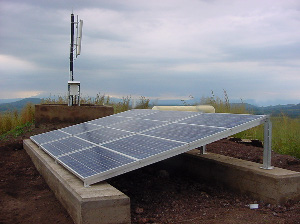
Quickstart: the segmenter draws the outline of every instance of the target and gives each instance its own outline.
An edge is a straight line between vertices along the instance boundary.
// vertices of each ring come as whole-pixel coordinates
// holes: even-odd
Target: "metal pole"
[[[272,124],[270,120],[270,117],[267,117],[265,121],[264,128],[264,144],[263,161],[263,167],[260,168],[267,169],[271,169],[275,168],[271,166],[271,151],[272,133]]]
[[[75,80],[73,78],[73,55],[74,39],[74,15],[72,12],[71,17],[71,38],[70,53],[70,81],[71,81]]]
[[[203,145],[202,148],[202,154],[207,154],[206,149],[206,145]]]

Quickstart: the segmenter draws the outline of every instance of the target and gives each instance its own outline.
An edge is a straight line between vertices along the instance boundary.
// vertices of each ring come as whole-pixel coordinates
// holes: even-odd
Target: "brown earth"
[[[131,209],[132,223],[240,223],[300,223],[300,201],[290,201],[283,205],[275,205],[257,201],[250,197],[229,190],[221,186],[203,181],[197,182],[187,177],[162,170],[160,166],[153,164],[153,165],[110,179],[110,183],[129,196],[131,200]],[[29,138],[29,136],[65,126],[45,126],[38,128],[30,127],[23,136],[15,138],[8,137],[0,142],[0,223],[43,223],[73,223],[71,218],[59,202],[35,168],[22,146],[22,139]],[[207,151],[262,163],[262,147],[238,143],[236,139],[224,139],[207,146]],[[300,160],[289,156],[273,153],[272,162],[275,166],[300,172]],[[250,210],[248,205],[252,203],[259,203],[259,209]]]

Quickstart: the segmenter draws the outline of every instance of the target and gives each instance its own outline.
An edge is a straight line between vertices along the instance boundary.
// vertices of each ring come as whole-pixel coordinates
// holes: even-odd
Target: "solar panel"
[[[72,154],[63,156],[58,159],[59,162],[63,163],[70,168],[76,172],[76,174],[82,178],[86,178],[94,175],[100,172],[104,172],[109,170],[115,168],[134,162],[134,160],[130,158],[123,156],[124,155],[114,153],[102,147],[95,146],[91,148],[84,151],[76,152]]]
[[[71,136],[70,135],[59,130],[55,130],[53,131],[52,131],[36,135],[31,137],[31,141],[32,140],[37,144],[39,145],[56,140],[64,138]]]
[[[109,141],[119,138],[124,137],[130,135],[132,135],[132,132],[125,131],[123,130],[119,130],[107,127],[103,127],[103,128],[96,130],[91,131],[76,135],[76,137],[77,137],[95,144],[102,144]]]
[[[66,138],[58,140],[43,144],[41,144],[42,149],[43,149],[52,156],[54,157],[58,157],[64,154],[79,150],[94,146],[93,145],[93,144],[75,137],[70,137]]]
[[[101,126],[95,124],[85,123],[87,122],[76,125],[60,129],[60,130],[69,134],[74,135],[79,133],[83,133],[89,131],[95,130],[101,128]]]
[[[112,150],[137,159],[144,159],[148,157],[153,156],[165,151],[184,145],[184,143],[181,143],[167,140],[153,137],[149,136],[146,136],[137,134],[137,135],[132,136],[114,141],[103,145],[105,147]]]
[[[163,122],[164,121],[156,121],[140,119],[135,119],[133,120],[132,120],[120,123],[109,125],[109,127],[114,128],[120,130],[122,130],[134,132],[139,132],[161,126],[167,123]]]
[[[200,116],[193,117],[185,119],[182,123],[199,125],[210,126],[218,127],[231,128],[242,124],[246,122],[249,122],[258,118],[257,117],[256,115],[246,115],[234,114],[210,113],[205,113]]]
[[[138,168],[163,160],[187,151],[210,143],[261,124],[264,122],[267,116],[263,115],[210,114],[198,112],[176,111],[168,111],[148,110],[132,110],[61,129],[30,137],[31,139],[58,162],[82,180],[86,186]]]
[[[206,127],[206,126],[199,128],[199,126],[193,125],[180,124],[176,123],[172,123],[168,125],[148,131],[142,133],[146,135],[154,136],[166,139],[178,141],[186,143],[189,143],[199,139],[201,139],[219,132],[223,131],[225,129],[220,128]]]

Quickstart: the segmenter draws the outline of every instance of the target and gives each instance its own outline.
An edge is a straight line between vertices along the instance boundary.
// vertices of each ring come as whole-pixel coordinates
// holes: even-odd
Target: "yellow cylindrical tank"
[[[198,105],[196,106],[155,106],[151,109],[153,110],[157,110],[174,111],[187,111],[198,112],[211,113],[215,113],[215,108],[213,106],[207,105]]]

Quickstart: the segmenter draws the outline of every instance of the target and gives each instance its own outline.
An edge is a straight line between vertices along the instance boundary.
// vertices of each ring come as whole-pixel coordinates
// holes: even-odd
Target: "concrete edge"
[[[48,185],[54,193],[57,198],[66,209],[76,224],[87,223],[101,223],[105,224],[120,223],[131,223],[130,210],[130,198],[106,182],[102,182],[93,185],[87,188],[83,187],[83,182],[60,165],[55,163],[55,161],[30,140],[26,138],[23,142],[24,148],[32,160],[37,169],[44,178]]]
[[[212,153],[204,154],[200,154],[198,150],[193,150],[176,157],[164,161],[164,167],[168,167],[177,172],[183,172],[195,179],[206,180],[226,186],[230,189],[235,190],[241,193],[245,193],[253,197],[258,200],[274,204],[282,204],[290,200],[300,200],[300,172],[292,171],[276,167],[271,170],[265,170],[260,168],[262,164],[217,154]]]

